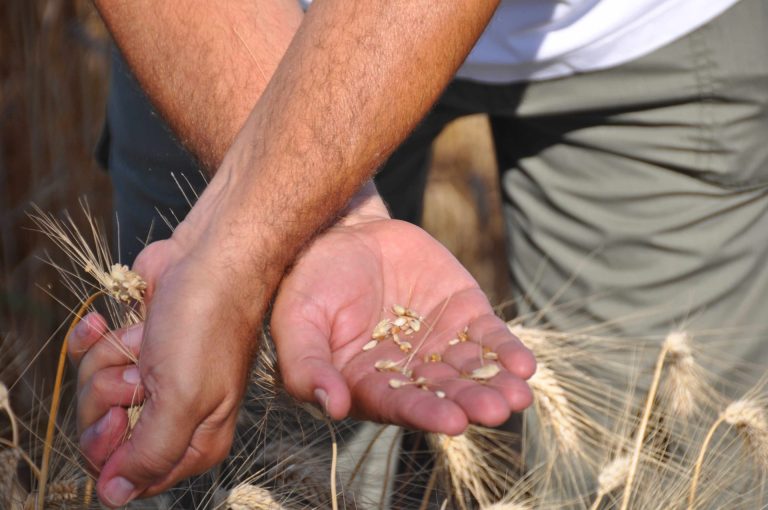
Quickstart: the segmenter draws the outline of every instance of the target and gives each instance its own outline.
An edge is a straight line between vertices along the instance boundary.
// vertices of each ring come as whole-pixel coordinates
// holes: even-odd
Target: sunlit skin
[[[297,396],[315,401],[318,387],[326,392],[328,412],[336,418],[347,413],[404,423],[420,419],[421,398],[445,415],[445,431],[456,432],[469,420],[495,424],[520,405],[492,383],[476,390],[502,406],[461,407],[466,380],[446,385],[446,401],[410,388],[381,394],[379,373],[365,375],[369,357],[387,354],[377,350],[352,356],[391,301],[405,300],[413,290],[414,303],[428,319],[436,317],[445,300],[449,301],[428,342],[439,342],[454,326],[476,322],[479,329],[491,308],[457,262],[447,263],[442,247],[422,232],[389,220],[358,227],[354,237],[335,227],[323,235],[339,237],[313,255],[309,243],[335,219],[393,149],[428,110],[481,33],[496,8],[496,1],[317,1],[302,20],[293,0],[234,0],[224,3],[189,0],[176,2],[97,0],[96,4],[136,76],[181,138],[209,167],[218,168],[204,193],[170,239],[151,244],[140,255],[134,267],[148,280],[148,317],[141,334],[140,375],[146,405],[131,437],[104,459],[97,486],[101,500],[111,506],[161,491],[184,477],[206,470],[227,454],[250,359],[266,308],[299,251],[307,250],[283,287],[285,324],[276,323],[275,335],[285,375],[290,352],[307,352],[292,342],[335,353],[331,363],[308,372],[314,379],[286,383]],[[92,418],[108,412],[108,424],[124,425],[125,415],[102,391],[81,392],[80,410],[85,450],[117,434],[109,426],[99,434],[87,433]],[[324,265],[337,244],[360,255],[335,268],[322,283],[302,276],[301,265]],[[368,309],[358,308],[353,317],[345,308],[311,307],[290,289],[311,289],[314,298],[345,306],[373,286],[378,288]],[[414,261],[414,252],[390,250],[392,237],[433,258]],[[431,375],[437,379],[460,367],[460,362],[429,368],[447,372]],[[312,343],[291,333],[291,326],[314,334]],[[108,362],[87,362],[85,367],[115,366]],[[348,288],[345,295],[332,295],[341,287]],[[500,321],[489,329],[502,332]]]
[[[494,426],[531,404],[531,393],[524,382],[535,370],[534,358],[497,318],[476,282],[447,250],[416,226],[386,218],[383,207],[376,197],[357,215],[352,214],[318,238],[299,260],[281,286],[272,314],[272,328],[286,388],[299,399],[323,405],[332,418],[352,416],[451,434],[461,433],[470,422]],[[220,429],[230,430],[235,412],[229,408],[240,400],[247,367],[241,360],[249,355],[214,343],[198,353],[191,350],[164,352],[162,348],[147,352],[141,349],[141,326],[109,335],[104,318],[91,313],[76,330],[70,344],[70,358],[78,367],[78,419],[82,449],[95,471],[100,469],[125,438],[127,423],[126,407],[163,388],[163,374],[189,373],[219,367],[207,377],[229,381],[217,407],[208,410],[199,403],[180,400],[165,404],[187,417],[185,427],[194,431],[188,451],[177,464],[163,466],[168,478],[150,487],[148,494],[165,489],[167,483],[195,472],[200,452],[218,450],[217,461],[229,451],[229,436],[220,437]],[[393,390],[389,384],[391,378],[406,379],[398,373],[377,371],[373,365],[380,359],[400,360],[409,357],[392,342],[383,342],[370,351],[361,350],[378,322],[389,314],[393,303],[407,303],[425,316],[424,326],[411,340],[416,350],[409,365],[415,378],[426,377],[430,391],[412,385]],[[482,345],[496,352],[505,370],[488,381],[476,381],[466,376],[482,364]],[[157,359],[158,372],[136,386],[137,369],[114,344],[115,336],[142,360]],[[142,430],[142,420],[134,432],[160,444],[186,432],[179,429]],[[448,342],[467,326],[471,341],[452,346]],[[198,311],[174,310],[178,320],[193,320]],[[442,362],[424,363],[425,354],[440,353]],[[155,412],[148,404],[141,414]],[[442,399],[434,393],[439,389],[446,395]],[[204,316],[197,325],[205,328]],[[152,289],[152,274],[146,273]]]

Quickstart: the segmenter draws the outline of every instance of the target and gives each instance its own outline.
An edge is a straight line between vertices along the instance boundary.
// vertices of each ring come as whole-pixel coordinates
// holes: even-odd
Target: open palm
[[[461,433],[470,422],[491,426],[502,424],[512,412],[528,407],[532,398],[525,381],[536,369],[533,356],[495,315],[476,281],[444,247],[417,226],[395,220],[374,218],[354,224],[337,224],[313,242],[281,285],[272,315],[272,332],[277,348],[281,372],[288,391],[300,399],[319,402],[334,419],[351,413],[357,417],[450,434]],[[379,338],[378,342],[371,337],[379,323]]]

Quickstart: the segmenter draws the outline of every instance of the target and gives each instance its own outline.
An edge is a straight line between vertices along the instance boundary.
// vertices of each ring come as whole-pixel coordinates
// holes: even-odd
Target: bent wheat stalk
[[[61,347],[58,363],[47,427],[42,461],[39,480],[40,484],[36,506],[37,510],[43,510],[45,501],[46,486],[50,464],[51,450],[52,452],[54,431],[59,408],[64,370],[66,365],[67,352],[69,339],[74,329],[80,321],[88,309],[94,302],[98,298],[103,295],[103,291],[98,291],[85,300],[78,310],[68,329]]]
[[[712,425],[708,431],[701,448],[695,467],[688,498],[688,510],[694,510],[696,493],[705,455],[716,430],[724,422],[742,431],[753,448],[761,463],[765,468],[768,449],[768,421],[764,409],[756,401],[749,399],[741,399],[730,404]]]

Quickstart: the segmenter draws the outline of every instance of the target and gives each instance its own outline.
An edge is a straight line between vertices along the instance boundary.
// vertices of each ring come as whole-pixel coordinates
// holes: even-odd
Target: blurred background
[[[90,0],[3,0],[0,4],[0,254],[0,380],[11,386],[15,405],[22,416],[30,412],[51,381],[70,308],[77,306],[44,259],[61,260],[61,256],[41,234],[35,231],[28,215],[32,203],[55,215],[69,209],[77,219],[78,200],[86,198],[95,217],[109,227],[111,220],[111,190],[107,173],[98,167],[92,155],[103,124],[109,73],[109,37]],[[504,303],[509,293],[500,216],[496,168],[487,120],[480,115],[459,120],[448,127],[435,144],[424,214],[424,227],[449,247],[472,272],[489,295],[492,303]]]

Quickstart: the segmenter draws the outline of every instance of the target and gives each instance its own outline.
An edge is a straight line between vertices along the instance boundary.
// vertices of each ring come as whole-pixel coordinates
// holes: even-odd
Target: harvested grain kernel
[[[483,358],[489,360],[498,360],[498,354],[494,352],[490,351],[489,352],[485,352],[483,355]]]
[[[374,366],[377,370],[382,371],[388,371],[397,370],[398,363],[392,360],[384,359],[385,360],[380,360],[375,363]]]
[[[408,321],[406,317],[401,316],[391,322],[393,325],[399,328],[403,328],[407,323]]]
[[[453,338],[455,339],[452,339],[448,342],[449,346],[453,346],[458,344],[461,341],[457,338]]]
[[[421,321],[420,319],[410,318],[408,321],[408,325],[414,332],[418,332],[420,330],[421,326]]]
[[[406,308],[404,314],[407,317],[421,321],[423,321],[424,317],[420,315],[412,309],[408,308]]]
[[[407,384],[407,381],[405,381],[398,379],[390,379],[389,382],[389,386],[394,389],[397,389]]]
[[[406,308],[400,305],[396,304],[395,303],[392,307],[392,311],[397,317],[404,316],[406,313]]]
[[[435,394],[438,398],[445,398],[446,395],[444,391],[440,390],[437,390],[436,389]]]
[[[384,319],[378,323],[374,329],[372,336],[373,339],[382,339],[386,337],[390,332],[392,328],[392,325],[389,319]]]
[[[500,370],[499,366],[495,364],[488,364],[473,370],[470,376],[472,379],[481,380],[486,380],[491,378],[498,374]]]
[[[410,352],[412,348],[412,344],[407,341],[403,341],[398,344],[401,351],[406,352],[406,353]]]
[[[362,349],[364,351],[368,351],[372,349],[378,345],[378,340],[374,339],[365,344]]]
[[[468,328],[468,326],[465,326],[465,327],[462,331],[457,333],[458,340],[461,342],[465,342],[469,341]]]
[[[432,363],[441,362],[442,358],[441,354],[437,353],[432,353],[424,356],[424,362],[428,363]]]

